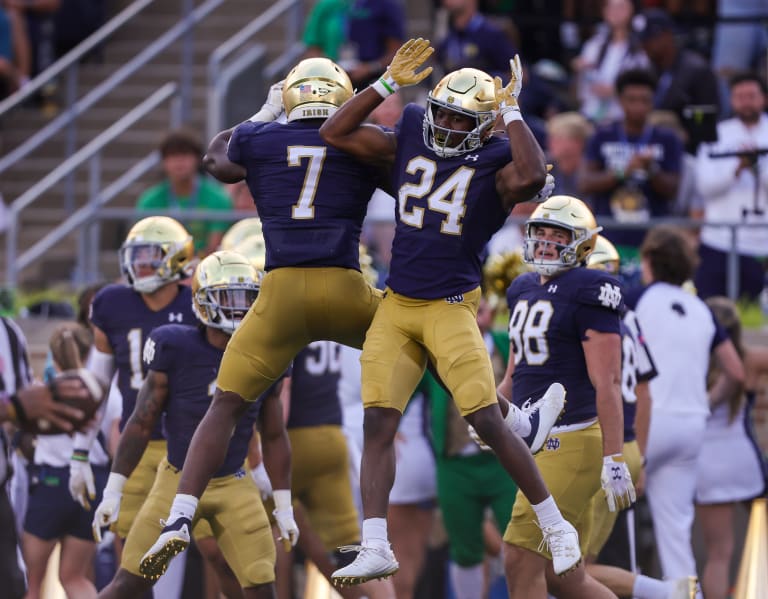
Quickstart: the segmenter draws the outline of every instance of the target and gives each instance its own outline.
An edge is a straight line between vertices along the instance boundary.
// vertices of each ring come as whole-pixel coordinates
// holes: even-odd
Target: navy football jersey
[[[147,368],[165,374],[168,378],[168,397],[165,407],[165,426],[167,437],[168,462],[176,468],[182,468],[194,432],[207,411],[214,394],[219,367],[224,351],[213,346],[206,339],[205,330],[197,326],[166,325],[153,330],[144,348],[144,361]],[[236,426],[230,439],[225,461],[213,477],[219,477],[233,474],[242,468],[263,398],[274,391],[274,384],[256,401],[251,404]]]
[[[104,332],[113,351],[118,374],[118,386],[122,395],[123,405],[120,427],[122,431],[135,406],[138,391],[142,385],[146,371],[142,359],[142,351],[151,331],[159,326],[171,323],[191,324],[197,322],[192,309],[192,300],[190,287],[178,285],[179,292],[171,304],[159,311],[152,311],[143,300],[141,295],[128,286],[120,284],[112,284],[101,289],[94,297],[91,308],[91,322]],[[153,433],[152,439],[163,439],[162,427],[159,423]]]
[[[557,425],[573,424],[597,417],[595,391],[589,378],[582,345],[587,330],[620,334],[620,313],[623,309],[622,289],[617,280],[604,272],[582,268],[574,268],[565,271],[542,285],[538,273],[527,273],[516,278],[507,291],[507,299],[510,311],[509,336],[515,362],[512,391],[514,404],[521,406],[528,399],[536,399],[542,396],[552,382],[560,382],[567,391],[565,410]]]
[[[394,168],[394,189],[398,190],[397,224],[387,285],[395,292],[414,298],[437,299],[469,291],[479,286],[481,279],[481,255],[489,239],[504,223],[508,215],[496,190],[496,172],[512,160],[507,138],[493,137],[477,150],[449,158],[438,157],[423,141],[424,108],[409,103],[405,108],[397,129],[397,150]]]
[[[239,125],[234,131],[228,147],[228,156],[231,161],[247,168],[246,180],[261,219],[266,245],[266,270],[288,266],[335,266],[359,269],[359,237],[368,202],[377,185],[378,178],[375,169],[328,145],[320,138],[317,122],[265,123],[248,121]]]
[[[635,388],[638,383],[648,381],[657,375],[656,368],[643,337],[639,324],[633,311],[626,309],[621,323],[622,355],[621,394],[622,392],[624,419],[624,443],[632,441],[636,438],[634,427],[637,397]]]
[[[305,348],[294,358],[291,382],[291,395],[289,419],[287,423],[287,428],[327,425],[341,425],[342,421],[341,407],[337,392],[340,375],[340,344],[330,341],[315,341]]]

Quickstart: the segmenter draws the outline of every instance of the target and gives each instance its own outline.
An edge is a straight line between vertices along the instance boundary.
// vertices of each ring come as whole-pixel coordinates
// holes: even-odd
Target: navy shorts
[[[91,526],[95,509],[101,500],[102,490],[105,485],[110,469],[106,466],[92,466],[96,490],[96,499],[91,501],[91,509],[86,512],[71,496],[68,489],[69,467],[54,467],[43,465],[33,465],[29,467],[30,483],[30,491],[27,511],[24,522],[24,531],[44,540],[53,540],[68,536],[93,541],[93,535]]]

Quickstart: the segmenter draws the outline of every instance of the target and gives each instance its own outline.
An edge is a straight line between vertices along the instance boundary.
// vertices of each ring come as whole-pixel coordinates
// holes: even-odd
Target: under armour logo
[[[545,443],[545,449],[548,451],[555,451],[559,449],[560,445],[560,441],[558,437],[549,437]]]
[[[156,346],[155,342],[152,338],[148,338],[146,342],[143,349],[143,360],[146,364],[150,364],[154,358]]]
[[[612,475],[612,479],[617,481],[623,479],[623,475],[622,468],[618,466],[612,466],[611,469]]]
[[[445,298],[445,301],[450,304],[454,304],[463,302],[464,298],[463,294],[457,294],[455,295],[449,296]]]
[[[602,305],[606,307],[617,308],[621,302],[622,298],[620,287],[606,282],[600,287],[600,294],[598,298]]]
[[[476,155],[467,155],[465,158],[465,160],[473,160],[471,161],[477,162],[479,155],[475,154]]]
[[[553,284],[548,287],[547,292],[552,294],[556,293],[558,286],[557,284]]]
[[[234,475],[235,478],[237,479],[241,479],[245,477],[245,471],[243,468],[239,468]]]
[[[176,321],[180,323],[183,321],[183,314],[181,313],[172,313],[172,312],[168,314],[169,323],[170,322],[172,323]]]

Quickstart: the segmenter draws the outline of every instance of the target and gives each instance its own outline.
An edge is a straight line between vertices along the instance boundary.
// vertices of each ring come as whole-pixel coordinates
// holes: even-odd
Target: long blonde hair
[[[733,344],[740,358],[744,358],[744,349],[742,341],[742,327],[736,304],[728,298],[723,296],[714,296],[704,300],[712,311],[717,322],[724,328]],[[744,399],[743,387],[741,387],[728,397],[729,413],[729,421],[733,421],[739,410]],[[707,380],[708,389],[712,386],[720,373],[715,360],[710,360],[710,365]]]

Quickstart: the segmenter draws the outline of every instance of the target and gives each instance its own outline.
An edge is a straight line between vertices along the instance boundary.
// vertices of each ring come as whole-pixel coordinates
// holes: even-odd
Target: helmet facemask
[[[602,228],[599,227],[595,230],[571,227],[564,224],[555,223],[548,221],[527,221],[526,226],[526,233],[524,243],[524,261],[532,266],[537,273],[544,276],[552,276],[564,270],[580,266],[579,251],[580,246],[591,239]],[[551,240],[539,239],[536,235],[538,227],[553,227],[570,232],[571,240],[567,243],[561,243]],[[536,250],[542,247],[553,247],[556,251],[558,257],[554,259],[536,258]]]
[[[193,305],[200,319],[208,326],[219,329],[229,334],[234,333],[257,297],[259,292],[259,283],[241,283],[202,287],[196,292]]]
[[[445,103],[435,98],[430,94],[427,100],[427,106],[423,123],[423,136],[425,145],[430,148],[441,157],[457,156],[477,149],[486,141],[494,124],[496,116],[493,111],[477,112],[463,109],[457,106]],[[435,122],[435,114],[439,108],[452,111],[468,117],[474,121],[474,127],[469,131],[455,130],[439,126]],[[462,138],[459,143],[449,144],[457,138]]]
[[[119,249],[119,259],[121,271],[133,289],[140,293],[152,293],[168,283],[182,278],[182,271],[174,268],[169,258],[182,250],[181,245],[172,243],[140,242],[127,242]]]

